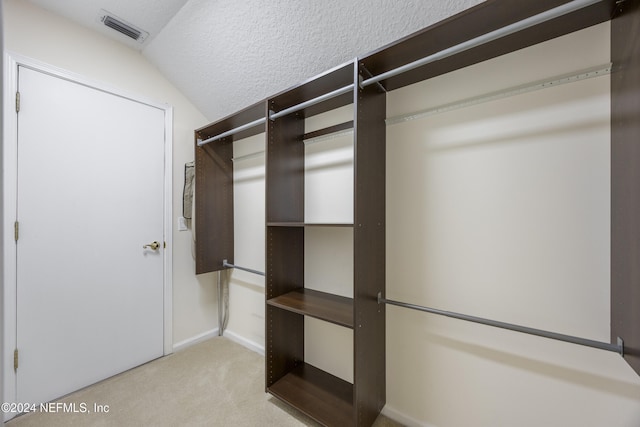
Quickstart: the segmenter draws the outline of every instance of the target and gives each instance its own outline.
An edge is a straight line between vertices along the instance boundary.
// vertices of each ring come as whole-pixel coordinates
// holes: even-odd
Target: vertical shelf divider
[[[277,111],[308,102],[325,93],[352,85],[353,89],[347,93],[270,121],[267,126],[267,209],[266,374],[267,391],[326,425],[372,425],[385,403],[385,310],[377,301],[377,294],[385,289],[385,122],[386,108],[385,93],[376,86],[364,89],[358,89],[359,73],[357,61],[353,61],[275,96],[267,102],[269,110]],[[319,297],[313,300],[314,307],[303,308],[294,300],[304,294],[304,250],[305,228],[315,224],[306,224],[304,212],[305,192],[304,127],[306,118],[350,104],[355,106],[353,120],[327,129],[354,127],[354,197],[352,201],[355,214],[353,240],[354,298],[342,298],[309,291],[309,297]],[[353,365],[354,379],[353,385],[309,364],[304,359],[304,316],[311,316],[352,329],[354,350]],[[343,311],[338,318],[333,312],[338,301]],[[348,224],[333,224],[339,228]]]
[[[195,146],[195,178],[196,216],[198,223],[196,230],[196,274],[205,273],[224,269],[222,260],[227,259],[230,263],[234,263],[234,222],[233,199],[233,138],[225,138],[213,144],[208,144],[201,147]]]
[[[640,236],[640,194],[638,190],[638,166],[640,162],[640,123],[637,119],[640,114],[640,43],[637,34],[640,29],[640,1],[619,5],[623,13],[611,21],[611,59],[614,67],[611,76],[611,255],[611,342],[616,344],[619,339],[624,341],[624,358],[635,371],[640,375],[640,299],[640,272],[637,267],[640,250],[638,243]]]
[[[355,313],[354,332],[354,398],[356,425],[372,425],[386,403],[385,354],[385,306],[377,303],[377,293],[385,294],[385,194],[386,182],[385,178],[386,162],[386,93],[374,84],[363,89],[356,84],[357,89],[354,93],[355,118],[354,123],[354,199],[354,309]],[[354,81],[358,82],[362,66],[354,66]]]

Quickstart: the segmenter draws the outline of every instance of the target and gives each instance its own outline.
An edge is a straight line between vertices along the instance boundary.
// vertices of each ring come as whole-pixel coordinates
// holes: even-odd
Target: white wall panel
[[[609,342],[610,166],[610,82],[607,75],[387,126],[387,297],[392,299]],[[612,353],[389,306],[387,313],[387,412],[406,417],[407,423],[434,426],[537,426],[544,425],[589,426],[611,425],[632,426],[640,423],[640,379],[619,355]],[[607,23],[393,92],[388,95],[389,116],[428,108],[609,62]]]

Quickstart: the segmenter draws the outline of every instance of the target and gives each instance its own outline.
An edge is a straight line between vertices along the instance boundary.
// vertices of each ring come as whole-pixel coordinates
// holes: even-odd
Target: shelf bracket
[[[374,77],[372,73],[366,68],[364,64],[360,63],[360,69],[367,74],[367,78],[371,79],[370,78]],[[360,89],[364,89],[363,83],[364,79],[363,75],[359,73],[358,78],[358,85]],[[378,81],[376,81],[376,86],[385,93],[387,93],[388,92],[384,86]]]
[[[619,352],[622,357],[624,357],[624,341],[621,337],[617,337],[617,344],[619,348]]]

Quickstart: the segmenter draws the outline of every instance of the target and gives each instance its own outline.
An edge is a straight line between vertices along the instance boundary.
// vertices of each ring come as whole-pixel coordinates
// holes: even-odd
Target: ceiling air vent
[[[144,31],[104,10],[101,10],[98,19],[101,22],[106,26],[113,29],[126,36],[141,43],[145,40],[148,35],[148,32]]]

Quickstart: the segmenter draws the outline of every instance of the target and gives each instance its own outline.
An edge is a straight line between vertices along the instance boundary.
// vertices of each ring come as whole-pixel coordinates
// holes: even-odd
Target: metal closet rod
[[[269,115],[270,120],[274,120],[278,118],[301,110],[317,104],[326,100],[328,100],[349,92],[354,89],[354,83],[348,85],[312,99],[293,106],[277,112],[270,112]]]
[[[363,88],[422,66],[454,55],[542,23],[597,3],[603,0],[574,0],[570,2],[490,32],[467,41],[442,50],[423,58],[370,78],[361,81],[359,86]],[[269,119],[274,120],[283,116],[303,109],[348,92],[354,89],[354,83],[344,87],[288,108],[282,111],[269,113]],[[265,117],[230,130],[202,141],[198,141],[197,145],[202,146],[209,143],[265,123]]]
[[[301,110],[341,95],[353,90],[354,88],[354,83],[343,87],[309,100],[277,112],[269,111],[269,119],[274,120],[278,118]],[[198,141],[197,145],[201,146],[221,139],[262,124],[266,123],[266,118],[261,118],[244,125],[239,126],[230,130],[214,136],[202,141]]]
[[[359,85],[363,88],[386,79],[454,55],[490,42],[517,32],[584,8],[599,2],[602,0],[575,0],[570,2],[498,29],[440,51],[423,58],[362,81]]]
[[[581,345],[609,351],[619,353],[622,357],[624,354],[624,345],[623,341],[619,336],[617,339],[617,344],[608,343],[542,330],[498,321],[437,309],[387,299],[382,297],[381,293],[378,293],[378,304],[383,303],[430,313],[486,325],[514,331]]]
[[[197,144],[198,146],[202,146],[207,144],[218,140],[238,133],[251,128],[257,126],[266,122],[266,118],[264,117],[251,122],[244,125],[239,126],[230,130],[201,141],[198,141]]]
[[[596,67],[592,67],[567,74],[552,77],[527,84],[510,87],[505,89],[465,99],[419,111],[388,118],[385,121],[387,126],[439,113],[450,111],[459,108],[467,107],[481,103],[500,99],[533,91],[561,85],[612,73],[611,72],[612,63],[608,63]],[[351,133],[354,129],[349,129],[310,138],[304,140],[305,144],[317,142]],[[253,153],[232,158],[232,161],[242,160],[266,153],[263,151]],[[238,128],[238,131],[257,125],[264,123],[265,119],[261,119],[254,122],[247,124],[246,127]],[[221,138],[229,135],[227,132],[214,138]]]
[[[248,268],[235,265],[228,263],[226,259],[224,260],[223,261],[223,267],[230,268],[238,269],[241,270],[256,274],[258,275],[265,276],[265,273],[260,271]]]

